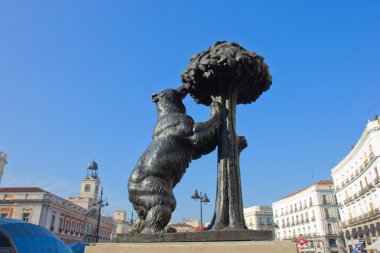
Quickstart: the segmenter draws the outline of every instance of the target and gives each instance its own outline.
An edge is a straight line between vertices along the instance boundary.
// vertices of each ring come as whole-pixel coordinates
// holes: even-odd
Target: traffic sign
[[[302,246],[308,242],[306,239],[302,238],[301,238],[296,241],[298,245],[299,244]]]

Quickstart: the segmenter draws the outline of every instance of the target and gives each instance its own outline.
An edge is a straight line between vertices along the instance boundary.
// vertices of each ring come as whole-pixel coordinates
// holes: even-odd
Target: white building
[[[272,206],[274,214],[275,228],[275,236],[276,240],[296,240],[304,237],[309,242],[298,252],[314,252],[325,253],[329,252],[333,253],[344,252],[343,240],[340,234],[338,207],[335,198],[333,181],[318,181],[312,185],[287,196],[280,200],[273,203]]]
[[[0,184],[3,176],[4,171],[5,167],[5,166],[7,163],[7,154],[3,152],[0,151]]]
[[[131,224],[127,222],[126,215],[127,217],[127,212],[124,210],[116,210],[114,213],[114,220],[116,223],[116,228],[115,233],[118,234],[123,234],[128,233],[128,231],[131,226]]]
[[[270,206],[253,206],[248,208],[244,208],[244,214],[245,222],[248,228],[254,230],[268,230],[273,231],[273,214],[272,207]]]
[[[380,164],[379,160],[380,152],[380,120],[377,119],[368,123],[362,135],[359,140],[349,153],[332,170],[332,175],[335,187],[341,221],[341,226],[343,230],[347,249],[350,253],[359,242],[365,241],[366,247],[380,237],[380,188],[379,170]]]
[[[97,223],[99,211],[99,206],[87,205],[81,205],[84,203],[91,203],[98,198],[97,189],[82,187],[88,181],[87,176],[83,182],[82,180],[81,197],[84,191],[87,193],[93,191],[97,193],[82,198],[80,203],[72,203],[71,198],[65,199],[40,188],[36,187],[14,187],[0,188],[0,218],[11,218],[18,219],[42,226],[51,231],[61,238],[64,242],[69,243],[86,241],[91,242],[95,241],[97,228]],[[99,241],[104,242],[109,241],[111,234],[115,229],[115,223],[112,217],[101,216],[99,230]],[[97,181],[95,180],[90,186],[95,186]],[[74,202],[77,202],[78,198],[73,198]]]

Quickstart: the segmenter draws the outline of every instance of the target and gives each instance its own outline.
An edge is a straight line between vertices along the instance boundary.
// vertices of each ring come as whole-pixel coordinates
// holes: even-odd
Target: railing
[[[341,222],[343,228],[344,227],[355,225],[359,223],[365,222],[374,218],[378,217],[380,214],[380,208],[377,208],[373,210],[357,217],[355,217],[351,219],[349,219],[345,222]]]

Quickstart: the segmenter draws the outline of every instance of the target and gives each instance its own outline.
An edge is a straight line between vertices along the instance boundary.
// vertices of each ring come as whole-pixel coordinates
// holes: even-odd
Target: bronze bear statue
[[[176,201],[172,190],[181,179],[191,161],[211,152],[215,149],[217,142],[217,135],[221,122],[221,105],[216,102],[211,104],[212,113],[210,118],[207,122],[195,123],[190,116],[186,114],[186,109],[182,101],[187,96],[187,92],[182,86],[176,90],[174,89],[167,89],[157,94],[152,94],[152,100],[156,103],[157,109],[157,122],[153,134],[153,140],[138,161],[129,179],[128,183],[129,199],[137,213],[138,217],[129,231],[131,233],[162,233],[169,222],[172,214],[176,206]]]

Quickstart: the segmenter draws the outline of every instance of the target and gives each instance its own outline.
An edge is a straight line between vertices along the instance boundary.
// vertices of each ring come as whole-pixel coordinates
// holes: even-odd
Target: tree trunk
[[[216,101],[222,104],[223,110],[222,124],[220,130],[218,140],[218,164],[217,187],[217,194],[215,211],[216,215],[215,223],[213,229],[217,230],[226,229],[246,229],[243,211],[239,157],[241,145],[239,145],[242,138],[238,137],[236,133],[236,115],[237,89],[232,87],[221,96],[215,97]]]

